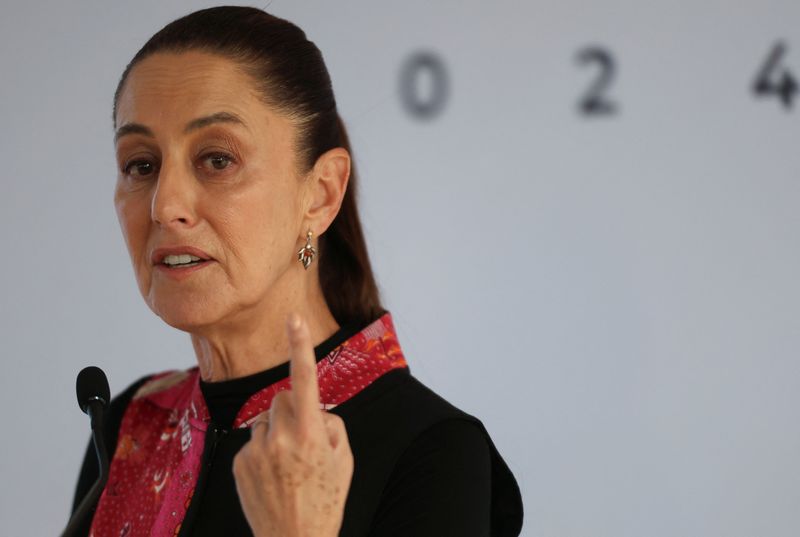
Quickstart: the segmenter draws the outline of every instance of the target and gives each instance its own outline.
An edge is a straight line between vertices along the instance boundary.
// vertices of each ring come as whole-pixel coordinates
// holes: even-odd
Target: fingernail
[[[291,330],[296,331],[299,329],[301,322],[299,315],[294,312],[289,315],[288,320],[288,325]]]

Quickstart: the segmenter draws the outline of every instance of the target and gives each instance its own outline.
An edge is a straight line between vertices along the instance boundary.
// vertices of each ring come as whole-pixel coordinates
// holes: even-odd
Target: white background
[[[523,535],[542,537],[797,536],[800,532],[800,283],[800,144],[800,111],[751,92],[755,76],[779,38],[789,47],[778,68],[800,76],[800,3],[787,1],[564,1],[274,1],[267,10],[297,23],[324,52],[362,181],[362,213],[373,264],[412,372],[441,395],[483,421],[520,484],[526,509]],[[194,365],[189,337],[164,324],[147,308],[138,293],[111,202],[115,176],[111,120],[112,92],[125,65],[147,38],[169,21],[209,3],[182,1],[4,2],[0,28],[0,339],[3,440],[0,455],[0,535],[57,535],[67,518],[90,423],[75,404],[74,376],[84,365],[97,364],[108,372],[113,394],[146,373]],[[398,89],[401,66],[418,49],[433,52],[444,61],[451,91],[440,115],[422,122],[405,112]],[[620,107],[614,116],[586,118],[576,107],[599,70],[576,62],[577,52],[588,45],[605,47],[615,58],[616,72],[606,95]]]

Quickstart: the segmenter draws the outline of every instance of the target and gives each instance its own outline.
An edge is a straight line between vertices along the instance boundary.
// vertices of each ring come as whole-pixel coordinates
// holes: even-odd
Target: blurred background
[[[481,418],[519,482],[525,505],[524,537],[799,536],[800,532],[800,145],[800,3],[792,1],[462,1],[275,0],[256,6],[297,23],[324,53],[360,175],[362,214],[374,267],[413,374],[457,406]],[[195,365],[188,336],[166,325],[147,308],[138,292],[112,204],[115,177],[111,117],[112,93],[127,62],[150,35],[174,19],[211,2],[4,1],[0,27],[0,179],[0,339],[3,345],[0,390],[4,439],[0,453],[1,535],[55,535],[67,521],[90,424],[76,405],[74,379],[80,368],[93,363],[106,371],[115,394],[146,373]]]

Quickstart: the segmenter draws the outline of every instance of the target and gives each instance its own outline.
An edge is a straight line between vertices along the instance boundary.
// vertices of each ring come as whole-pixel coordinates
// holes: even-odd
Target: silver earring
[[[312,233],[310,229],[307,233],[306,243],[298,252],[298,259],[303,265],[305,269],[308,269],[316,254],[317,253],[311,242]]]

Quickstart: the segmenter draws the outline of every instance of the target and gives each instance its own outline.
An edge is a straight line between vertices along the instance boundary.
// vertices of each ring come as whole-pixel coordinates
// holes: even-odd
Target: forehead
[[[257,124],[275,115],[261,98],[251,77],[245,73],[238,63],[219,55],[198,51],[189,51],[178,53],[157,53],[142,60],[132,68],[120,95],[117,110],[116,122],[118,126],[131,122],[165,127],[172,123],[183,125],[193,119],[222,111],[231,112],[250,122]]]

